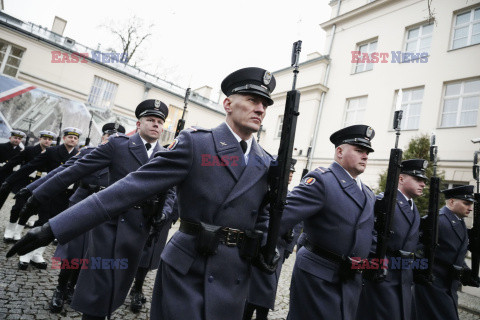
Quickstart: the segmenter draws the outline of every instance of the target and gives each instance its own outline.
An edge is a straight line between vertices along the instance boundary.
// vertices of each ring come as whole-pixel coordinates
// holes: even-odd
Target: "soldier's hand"
[[[275,256],[272,262],[272,263],[267,262],[265,256],[265,247],[261,247],[260,251],[256,257],[252,259],[252,265],[253,265],[258,268],[264,272],[268,274],[272,274],[276,271],[277,267],[280,257],[278,250],[279,249],[275,249]]]
[[[8,258],[16,254],[23,255],[36,249],[47,245],[53,241],[55,237],[48,222],[39,227],[36,227],[32,229],[23,237],[7,252],[6,257]]]
[[[427,285],[427,286],[432,285],[433,282],[435,278],[431,273],[430,275],[425,271],[427,270],[421,270],[415,269],[414,272],[414,281],[416,284]]]
[[[32,192],[27,188],[26,187],[19,190],[14,197],[14,199],[23,199],[27,200],[31,195],[32,197]]]
[[[29,219],[32,216],[37,214],[41,204],[33,195],[31,196],[30,196],[20,212],[19,215],[21,221],[25,220],[25,221]]]
[[[146,243],[147,247],[149,247],[155,242],[158,240],[160,233],[161,230],[166,221],[166,217],[165,213],[162,213],[162,215],[158,217],[158,216],[153,217],[151,220],[151,227],[150,231],[149,236]]]

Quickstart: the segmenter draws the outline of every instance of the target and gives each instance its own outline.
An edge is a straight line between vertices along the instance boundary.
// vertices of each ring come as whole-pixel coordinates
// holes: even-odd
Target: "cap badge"
[[[114,125],[114,129],[117,130],[118,130],[119,126],[119,123],[115,123]]]
[[[428,165],[428,161],[426,159],[423,164],[423,168],[426,169]]]
[[[265,73],[263,77],[263,83],[266,85],[270,84],[272,77],[272,76],[271,72],[267,71],[265,71]]]
[[[160,100],[155,100],[154,104],[154,108],[157,110],[159,109],[161,104]]]
[[[373,133],[373,129],[370,127],[369,126],[366,130],[366,133],[365,134],[367,138],[371,138],[371,137]]]

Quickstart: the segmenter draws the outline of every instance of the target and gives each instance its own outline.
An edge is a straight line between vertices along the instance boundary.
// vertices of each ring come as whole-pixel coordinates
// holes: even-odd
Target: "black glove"
[[[268,274],[272,274],[276,271],[277,267],[280,257],[279,252],[277,248],[275,250],[275,255],[271,264],[266,261],[265,254],[265,247],[261,247],[260,251],[256,257],[252,259],[252,265],[253,265],[258,268],[262,271]]]
[[[0,187],[0,208],[2,207],[8,197],[10,192],[12,188],[10,184],[6,181],[2,183],[2,184]]]
[[[22,221],[26,221],[32,216],[37,214],[41,204],[33,195],[31,196],[30,196],[25,204],[21,210],[19,214],[19,220]]]
[[[48,222],[39,227],[36,227],[32,229],[23,237],[7,252],[6,257],[8,258],[14,255],[14,254],[23,255],[36,249],[47,245],[53,241],[55,237]]]
[[[471,269],[467,267],[462,270],[462,274],[460,280],[463,286],[464,285],[465,286],[480,287],[480,278],[477,276],[473,274]]]
[[[146,246],[149,247],[155,242],[158,240],[160,233],[161,230],[166,221],[166,216],[163,212],[160,216],[156,216],[152,217],[151,222],[150,221],[151,225],[149,236],[146,243]]]
[[[413,278],[415,283],[418,284],[430,286],[433,282],[435,278],[433,274],[428,274],[427,270],[425,269],[414,269],[413,272]]]
[[[27,188],[26,187],[19,190],[14,197],[14,199],[27,200],[31,195],[32,197],[32,192]]]

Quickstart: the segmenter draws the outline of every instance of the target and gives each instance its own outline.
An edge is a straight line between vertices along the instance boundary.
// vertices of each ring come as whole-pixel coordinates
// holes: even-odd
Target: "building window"
[[[423,97],[424,92],[424,88],[404,89],[403,91],[401,105],[401,110],[403,110],[403,114],[401,122],[401,130],[414,130],[419,128],[420,115]]]
[[[477,118],[480,101],[480,79],[473,80],[450,83],[445,86],[445,91],[441,125],[443,127],[475,126],[477,122]]]
[[[420,54],[425,54],[429,55],[431,43],[432,42],[433,24],[428,24],[408,29],[407,31],[406,40],[405,52],[414,53],[418,54],[418,57],[411,59],[416,59],[420,58]]]
[[[109,81],[96,76],[95,75],[93,84],[88,98],[88,102],[91,106],[103,109],[108,109],[112,107],[114,102],[115,97],[118,86],[119,85]]]
[[[278,118],[277,127],[277,129],[275,137],[277,138],[281,138],[283,123],[284,116],[282,115],[281,114]]]
[[[347,106],[345,115],[344,126],[345,127],[356,124],[359,124],[363,122],[364,115],[366,108],[367,97],[360,97],[356,98],[347,99]]]
[[[371,70],[373,69],[373,64],[367,61],[372,59],[371,54],[372,53],[376,51],[377,47],[377,40],[375,40],[370,42],[362,44],[357,46],[357,51],[361,52],[359,56],[361,60],[365,62],[358,62],[355,66],[355,73]],[[370,59],[363,59],[363,55],[366,53],[369,55]]]
[[[453,35],[452,49],[455,49],[471,45],[480,43],[480,7],[461,13],[456,15],[454,24]]]
[[[0,63],[1,61],[0,69],[0,73],[2,73],[14,77],[17,75],[21,60],[25,51],[18,47],[8,43],[0,39]]]

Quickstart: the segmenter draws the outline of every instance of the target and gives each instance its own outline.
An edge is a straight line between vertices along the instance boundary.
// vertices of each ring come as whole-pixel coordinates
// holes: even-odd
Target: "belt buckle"
[[[222,229],[226,232],[225,239],[225,245],[231,247],[237,246],[238,243],[240,239],[241,231],[237,229],[227,228]]]

